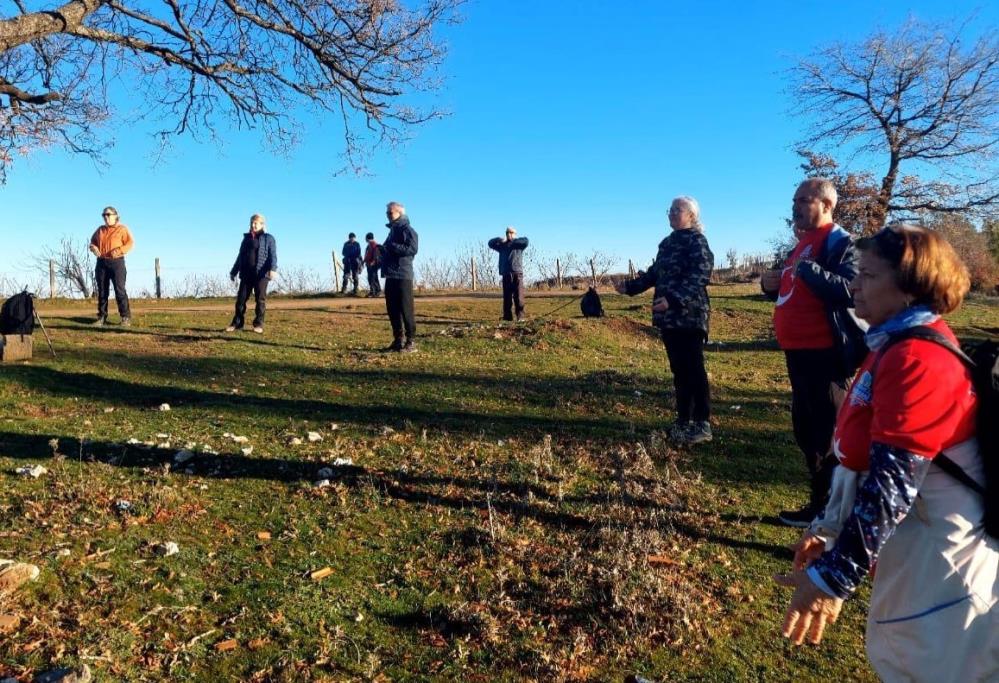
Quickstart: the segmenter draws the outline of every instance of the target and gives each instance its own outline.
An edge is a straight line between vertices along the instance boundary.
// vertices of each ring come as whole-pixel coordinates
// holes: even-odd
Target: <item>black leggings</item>
[[[707,421],[710,416],[710,391],[704,361],[704,353],[705,333],[699,329],[663,329],[661,332],[674,380],[677,418],[679,422],[696,421]]]

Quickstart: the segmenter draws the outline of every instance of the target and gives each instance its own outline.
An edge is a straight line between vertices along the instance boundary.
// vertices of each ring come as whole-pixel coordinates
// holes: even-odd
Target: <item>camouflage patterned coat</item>
[[[653,325],[661,329],[701,329],[707,338],[709,323],[710,306],[706,288],[713,270],[714,258],[704,234],[694,229],[675,230],[660,242],[656,259],[647,271],[641,272],[637,278],[626,282],[626,294],[634,296],[654,286],[654,298],[665,297],[669,304],[668,311],[653,313]]]

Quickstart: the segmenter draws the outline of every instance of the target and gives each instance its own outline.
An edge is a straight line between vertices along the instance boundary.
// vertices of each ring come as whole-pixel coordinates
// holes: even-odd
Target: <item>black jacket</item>
[[[862,362],[868,351],[863,339],[868,325],[857,318],[854,312],[852,295],[849,290],[849,284],[857,274],[859,257],[850,234],[840,226],[835,225],[814,260],[800,260],[795,273],[823,303],[831,326],[835,345],[841,351],[848,374],[852,375]],[[775,301],[779,293],[763,291],[768,298]]]
[[[246,232],[243,237],[236,260],[230,272],[230,277],[234,277],[238,274],[243,277],[242,268],[247,252],[257,248],[256,264],[253,273],[247,273],[244,275],[251,275],[257,280],[267,277],[269,271],[277,271],[276,239],[268,233],[262,232],[257,238],[253,237],[251,232]],[[253,243],[256,238],[257,244]]]
[[[523,273],[522,259],[523,251],[527,248],[529,243],[528,238],[523,237],[508,241],[498,237],[492,239],[488,242],[488,246],[499,253],[498,267],[500,275],[511,273]]]
[[[418,234],[410,225],[408,217],[404,215],[387,225],[391,231],[383,244],[385,254],[381,262],[382,276],[387,279],[397,279],[410,280],[414,279],[413,260],[418,251]]]
[[[675,230],[660,242],[656,258],[648,270],[640,273],[638,277],[625,283],[627,295],[636,295],[654,286],[654,298],[665,298],[670,306],[666,312],[653,312],[653,324],[661,329],[701,329],[707,337],[709,327],[710,305],[706,288],[713,270],[713,255],[703,234],[695,229]]]
[[[362,261],[360,244],[358,242],[349,240],[343,244],[342,252],[343,264],[345,270],[350,272],[358,270]]]

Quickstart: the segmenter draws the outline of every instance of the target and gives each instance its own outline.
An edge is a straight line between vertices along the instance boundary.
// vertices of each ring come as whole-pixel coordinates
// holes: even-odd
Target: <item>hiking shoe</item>
[[[815,508],[809,504],[800,509],[795,511],[783,511],[779,512],[778,517],[779,521],[785,525],[797,528],[808,528],[816,516],[817,512]]]
[[[401,352],[403,349],[403,341],[400,339],[395,339],[389,346],[384,349],[385,352]]]
[[[122,318],[120,324],[124,327],[131,327],[132,323],[130,317],[124,317],[126,318]]]
[[[98,317],[92,324],[94,326],[98,327],[102,327],[106,325],[106,318],[102,317]]]
[[[403,346],[401,350],[402,353],[414,353],[418,352],[418,349],[413,341],[409,339]]]
[[[253,327],[253,331],[258,334],[262,334],[264,332],[264,328],[260,325],[256,325]]]
[[[707,421],[690,422],[686,435],[685,442],[689,444],[694,444],[711,441],[713,437],[710,423]]]
[[[670,440],[679,443],[685,443],[686,441],[690,426],[690,421],[681,421],[677,420],[671,425],[668,431],[668,436]]]
[[[0,561],[0,595],[7,595],[12,593],[25,583],[34,580],[38,577],[40,571],[38,567],[32,564],[15,562],[8,560]]]
[[[223,331],[229,333],[237,331],[239,328],[233,325],[228,325]]]

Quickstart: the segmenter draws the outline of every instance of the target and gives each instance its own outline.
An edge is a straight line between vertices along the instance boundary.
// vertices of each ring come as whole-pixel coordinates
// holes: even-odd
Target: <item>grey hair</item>
[[[405,207],[401,202],[392,201],[387,204],[387,209],[391,209],[394,208],[399,210],[401,214],[405,215],[406,211]]]
[[[815,178],[810,178],[802,182],[798,187],[807,186],[813,188],[821,198],[831,202],[831,209],[836,207],[838,200],[838,193],[834,183],[830,180],[825,178],[817,177]]]
[[[671,204],[680,204],[686,207],[692,216],[692,227],[698,231],[703,231],[703,225],[700,219],[700,209],[698,201],[690,196],[683,195],[674,198]]]

